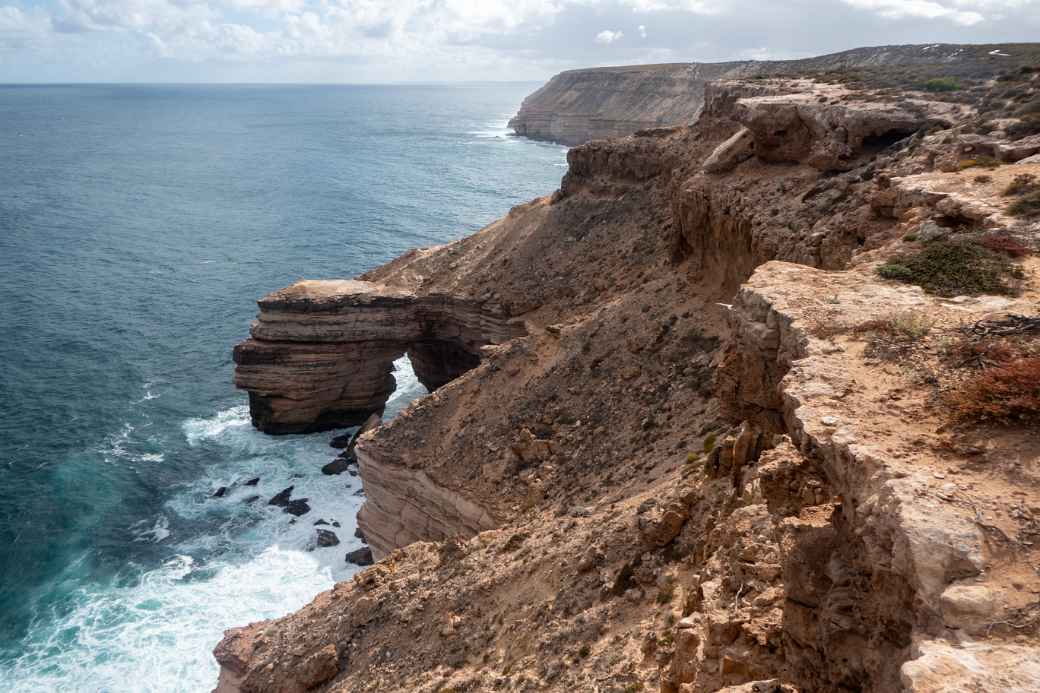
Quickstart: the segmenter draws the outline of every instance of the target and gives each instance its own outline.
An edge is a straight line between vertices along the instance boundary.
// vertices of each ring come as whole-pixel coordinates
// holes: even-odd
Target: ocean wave
[[[147,519],[140,521],[131,526],[131,530],[134,534],[134,541],[144,542],[159,543],[170,537],[169,520],[165,515],[160,515],[149,528]]]
[[[202,441],[219,437],[227,431],[232,429],[248,427],[250,423],[249,410],[248,405],[239,405],[219,412],[214,416],[207,418],[194,418],[186,420],[182,427],[188,443],[193,446],[198,444]]]
[[[77,606],[48,629],[48,637],[36,641],[13,663],[0,669],[5,692],[26,693],[42,691],[99,691],[107,693],[186,693],[212,689],[219,671],[211,653],[226,628],[261,619],[279,617],[303,606],[316,594],[333,586],[333,576],[309,553],[273,546],[241,565],[202,566],[190,555],[176,554],[158,568],[144,574],[135,586],[81,593]],[[209,579],[191,579],[199,571]]]

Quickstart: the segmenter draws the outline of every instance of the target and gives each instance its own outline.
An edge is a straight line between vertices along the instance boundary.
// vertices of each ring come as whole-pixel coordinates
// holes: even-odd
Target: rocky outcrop
[[[463,491],[451,489],[434,480],[420,467],[409,466],[406,460],[381,452],[377,443],[370,440],[357,449],[358,461],[366,493],[366,501],[358,515],[358,525],[371,547],[373,556],[378,560],[396,548],[421,540],[442,540],[463,536],[472,536],[482,531],[496,527],[499,523],[480,503],[478,499]]]
[[[248,391],[252,421],[257,428],[268,433],[295,433],[358,425],[375,412],[380,412],[395,386],[392,362],[406,353],[410,356],[418,379],[432,391],[479,363],[479,347],[505,340],[523,331],[492,304],[443,294],[418,295],[412,291],[364,281],[302,281],[259,300],[260,312],[247,340],[235,347],[235,386]]]
[[[526,332],[479,350],[480,362],[359,441],[357,451],[369,501],[359,519],[382,559],[290,616],[230,630],[217,651],[223,691],[303,691],[655,690],[660,692],[1039,690],[1040,595],[1040,476],[1036,432],[1016,420],[997,425],[952,419],[950,408],[977,372],[974,321],[1003,313],[1032,314],[1040,297],[1040,262],[1014,245],[1018,296],[936,296],[877,274],[880,262],[950,234],[984,241],[997,232],[1037,249],[1036,217],[1014,216],[1004,189],[1034,172],[1030,164],[943,171],[937,166],[964,146],[975,106],[916,98],[910,107],[888,90],[773,78],[715,85],[698,124],[573,148],[562,189],[447,247],[409,254],[363,277],[376,284],[491,301],[524,320]],[[1026,72],[1015,89],[1040,89],[1040,73]],[[1036,354],[1033,340],[1012,345]]]

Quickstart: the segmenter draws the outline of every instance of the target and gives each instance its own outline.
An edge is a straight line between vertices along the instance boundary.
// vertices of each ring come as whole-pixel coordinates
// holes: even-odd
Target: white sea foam
[[[206,418],[196,418],[190,419],[184,423],[183,427],[188,443],[193,446],[204,440],[215,438],[230,429],[248,427],[250,422],[248,405],[241,405],[222,411],[212,417]]]
[[[207,417],[188,419],[181,427],[187,443],[212,453],[214,462],[204,475],[173,493],[156,517],[131,526],[134,541],[169,547],[171,557],[159,567],[143,573],[135,584],[100,585],[79,592],[75,607],[35,634],[20,658],[0,671],[4,692],[93,691],[108,693],[192,693],[213,688],[218,670],[211,653],[225,629],[289,613],[358,569],[344,560],[344,554],[363,545],[355,538],[356,514],[362,502],[360,479],[346,474],[328,477],[319,470],[335,454],[327,443],[332,434],[270,437],[251,428],[247,406],[234,406]],[[406,357],[395,362],[396,390],[387,404],[386,417],[392,417],[424,391]],[[293,499],[307,498],[312,511],[297,519],[266,503],[269,498],[291,485]],[[315,548],[317,520],[329,523],[321,527],[335,532],[341,543],[336,547]],[[113,449],[128,444],[134,427],[127,425],[112,440]],[[190,536],[176,536],[178,525],[210,528]],[[222,498],[213,498],[213,491],[223,485],[229,488]],[[261,478],[256,486],[245,486],[246,480]]]
[[[512,129],[508,127],[508,124],[510,116],[504,116],[503,119],[492,121],[486,124],[485,128],[480,130],[471,131],[467,133],[481,139],[494,139],[512,137],[514,134]]]
[[[149,528],[147,519],[134,524],[131,528],[134,534],[134,540],[148,542],[159,543],[170,536],[169,523],[169,519],[164,515],[160,515]]]
[[[5,692],[18,693],[98,691],[108,693],[184,693],[210,690],[215,684],[218,668],[210,652],[226,627],[279,616],[302,606],[317,593],[333,586],[333,577],[312,554],[271,546],[249,561],[239,565],[223,565],[206,577],[191,579],[201,568],[191,556],[178,553],[160,567],[145,574],[137,585],[81,594],[78,606],[50,631],[48,638],[38,641],[3,674]]]

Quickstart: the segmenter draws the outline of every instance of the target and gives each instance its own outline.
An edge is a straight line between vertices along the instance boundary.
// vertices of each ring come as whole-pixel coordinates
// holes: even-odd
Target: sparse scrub
[[[928,334],[932,329],[933,321],[927,314],[915,311],[907,311],[879,318],[852,327],[852,333],[870,335],[865,356],[893,360],[899,357]]]
[[[1020,197],[1011,204],[1008,208],[1008,213],[1014,216],[1025,217],[1031,217],[1040,216],[1040,189]]]
[[[960,91],[963,87],[959,81],[953,78],[946,77],[936,78],[927,80],[922,86],[925,91],[936,93]]]
[[[1006,127],[1007,135],[1013,140],[1017,140],[1035,134],[1040,134],[1040,114],[1031,114],[1023,117],[1017,122],[1011,124]]]
[[[1036,190],[1040,190],[1040,183],[1037,182],[1035,175],[1029,174],[1018,174],[1012,181],[1003,192],[1003,196],[1016,196],[1025,194]]]
[[[980,245],[990,250],[1002,253],[1014,258],[1020,258],[1033,253],[1032,249],[1011,235],[1006,233],[991,233],[984,235],[977,240]]]
[[[715,433],[710,433],[704,440],[703,444],[703,448],[705,453],[710,453],[714,448],[716,443],[717,437]]]
[[[1012,295],[1017,293],[1017,281],[1023,277],[1021,269],[1013,264],[1003,255],[970,241],[934,241],[925,245],[919,252],[897,255],[878,268],[877,272],[883,278],[915,284],[936,295],[945,296],[988,294]]]
[[[949,402],[957,419],[963,422],[989,422],[1003,424],[1030,423],[1040,421],[1040,357],[1026,357],[1012,360],[997,366],[985,369],[969,380],[960,388],[949,395]]]

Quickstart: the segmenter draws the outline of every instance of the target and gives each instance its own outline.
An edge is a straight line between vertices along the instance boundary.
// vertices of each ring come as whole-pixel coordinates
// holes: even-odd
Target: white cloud
[[[51,30],[50,21],[48,17],[39,13],[27,13],[16,7],[10,6],[0,6],[0,50],[11,50],[20,48],[37,41],[46,35]]]
[[[998,6],[1011,7],[1019,5],[1015,0],[999,2],[995,0],[954,0],[945,4],[931,0],[842,0],[847,4],[855,8],[872,11],[887,19],[895,20],[908,18],[939,19],[949,20],[963,26],[972,26],[984,21],[986,17],[977,10],[994,8]]]
[[[620,0],[621,4],[630,7],[635,12],[639,13],[662,12],[688,12],[700,14],[714,14],[720,12],[727,3],[716,0]]]
[[[642,39],[643,38],[647,38],[647,31],[645,25],[639,25],[638,27],[638,31]]]
[[[623,31],[619,30],[614,31],[610,30],[603,30],[596,35],[595,39],[596,43],[607,45],[611,44],[623,38]]]

